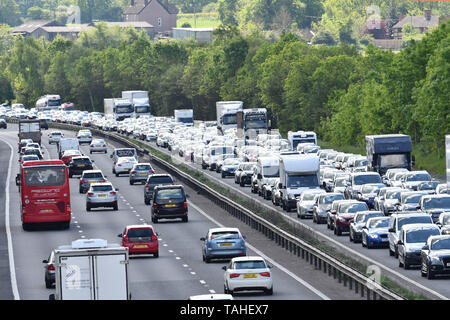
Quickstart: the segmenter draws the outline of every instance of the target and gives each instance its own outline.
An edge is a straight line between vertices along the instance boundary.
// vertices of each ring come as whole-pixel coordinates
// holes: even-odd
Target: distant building
[[[393,33],[393,39],[402,39],[403,28],[406,24],[410,24],[420,35],[427,32],[432,28],[437,27],[439,23],[439,16],[431,16],[431,10],[424,10],[424,16],[406,16],[402,18],[399,22],[392,27]]]
[[[178,9],[174,5],[169,3],[168,0],[132,0],[131,5],[124,13],[124,22],[139,21],[143,21],[147,22],[155,27],[154,32],[169,35],[176,26]]]
[[[372,35],[374,39],[389,39],[390,35],[389,29],[388,29],[384,20],[380,19],[375,19],[367,22],[366,27],[366,32]]]
[[[210,43],[213,41],[213,34],[214,28],[173,28],[172,31],[172,37],[175,39],[186,41],[192,40],[197,41],[204,41]]]
[[[144,21],[138,21],[118,22],[109,22],[105,21],[105,22],[108,27],[114,27],[118,26],[122,28],[126,28],[130,27],[134,28],[139,32],[143,31],[147,33],[151,39],[154,38],[156,31],[155,32],[155,27],[149,23]],[[91,24],[92,25],[98,24],[100,22],[96,22]]]
[[[47,37],[47,32],[42,27],[50,27],[63,26],[63,24],[53,20],[29,20],[19,26],[15,27],[12,31],[13,35],[21,35],[25,37],[31,36],[36,39],[42,37]]]

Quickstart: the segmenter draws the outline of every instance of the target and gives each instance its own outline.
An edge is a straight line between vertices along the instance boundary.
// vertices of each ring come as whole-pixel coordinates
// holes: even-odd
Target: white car
[[[116,163],[113,168],[113,172],[118,178],[119,174],[125,173],[127,174],[130,172],[134,165],[138,163],[138,161],[133,157],[120,157]]]
[[[92,154],[94,152],[104,152],[106,155],[107,151],[107,147],[106,142],[102,139],[94,139],[90,144],[90,154]]]
[[[232,294],[238,291],[255,290],[263,290],[266,294],[271,295],[273,294],[273,284],[271,270],[272,266],[267,264],[263,258],[256,256],[249,256],[245,257],[236,257],[231,260],[228,266],[224,266],[222,270],[225,270],[224,279],[224,294]]]
[[[59,131],[54,131],[49,134],[49,144],[55,143],[59,143],[60,139],[64,137],[64,135]]]
[[[80,144],[85,143],[90,144],[92,141],[93,140],[91,132],[88,130],[80,130],[77,135],[77,137],[79,141]]]

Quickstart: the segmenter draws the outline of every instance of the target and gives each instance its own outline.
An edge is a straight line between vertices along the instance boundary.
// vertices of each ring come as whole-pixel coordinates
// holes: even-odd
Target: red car
[[[71,161],[73,157],[80,156],[82,156],[81,152],[78,150],[68,150],[66,151],[65,151],[61,159],[64,163],[66,166]]]
[[[156,233],[151,225],[147,225],[131,225],[126,227],[123,233],[117,236],[122,238],[122,246],[129,248],[129,255],[144,254],[153,254],[154,258],[159,256],[159,249],[158,234]]]

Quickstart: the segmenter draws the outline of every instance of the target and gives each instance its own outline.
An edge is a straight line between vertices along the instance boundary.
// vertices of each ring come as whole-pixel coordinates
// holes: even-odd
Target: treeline
[[[246,108],[265,107],[269,109],[273,124],[284,134],[289,130],[315,130],[325,140],[337,145],[363,145],[366,134],[401,133],[410,134],[416,143],[424,142],[431,151],[443,155],[444,135],[450,133],[450,23],[446,22],[418,42],[411,41],[406,49],[397,54],[370,46],[362,53],[356,47],[347,45],[331,46],[310,46],[291,34],[285,34],[278,42],[268,42],[259,32],[245,37],[234,27],[221,27],[216,32],[216,40],[211,44],[169,41],[151,41],[143,34],[138,34],[131,29],[108,28],[102,24],[84,34],[75,43],[59,38],[50,43],[29,38],[17,38],[0,58],[0,100],[15,100],[33,107],[39,96],[45,93],[56,93],[62,95],[64,101],[73,101],[80,109],[102,111],[104,98],[119,97],[122,90],[148,90],[157,115],[171,115],[176,108],[193,108],[196,119],[215,120],[215,102],[219,100],[243,100]]]

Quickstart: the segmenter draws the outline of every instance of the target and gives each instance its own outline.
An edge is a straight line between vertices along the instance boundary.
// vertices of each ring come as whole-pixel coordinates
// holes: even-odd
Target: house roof
[[[104,21],[105,24],[109,27],[119,26],[123,28],[131,27],[138,28],[154,28],[154,26],[147,22],[143,21],[139,21],[119,22],[112,22]]]
[[[158,1],[159,4],[170,14],[174,14],[178,13],[178,10],[175,5],[171,4],[167,2],[165,3],[161,1],[157,0],[149,0],[146,6],[145,1],[146,0],[136,0],[134,6],[131,6],[126,9],[124,13],[126,15],[137,15],[141,13],[143,9],[147,6],[153,1]]]
[[[58,22],[53,20],[29,20],[22,24],[22,25],[18,26],[13,29],[13,33],[31,33],[35,31],[37,29],[46,26],[61,26],[63,25]]]
[[[406,24],[410,24],[415,28],[423,28],[436,27],[439,23],[439,17],[437,16],[432,16],[431,15],[430,20],[427,20],[425,16],[407,16],[403,18],[403,19],[393,26],[394,29],[398,28],[402,28]]]
[[[42,27],[43,30],[49,33],[73,33],[78,32],[78,33],[86,30],[90,28],[88,25],[80,25],[78,26],[46,26]]]

